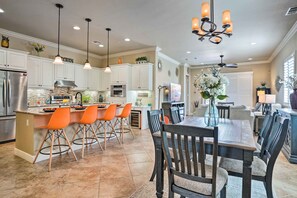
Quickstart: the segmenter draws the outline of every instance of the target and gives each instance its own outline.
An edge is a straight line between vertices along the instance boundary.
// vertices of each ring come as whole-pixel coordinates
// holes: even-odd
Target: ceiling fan
[[[227,64],[223,62],[223,59],[224,55],[220,55],[221,61],[222,62],[218,63],[218,66],[228,68],[236,68],[239,66],[235,63]]]

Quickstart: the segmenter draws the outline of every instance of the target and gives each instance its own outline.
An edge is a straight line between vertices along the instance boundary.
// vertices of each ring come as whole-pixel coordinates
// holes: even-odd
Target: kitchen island
[[[16,132],[15,155],[16,155],[32,163],[35,157],[39,147],[46,133],[46,129],[39,128],[47,125],[51,117],[52,113],[50,112],[44,112],[39,108],[32,108],[27,110],[21,111],[16,111]],[[70,124],[65,130],[68,137],[70,141],[77,128],[76,122],[80,120],[85,110],[76,110],[71,108],[70,120]],[[105,108],[98,108],[98,117],[102,117],[107,109]],[[48,155],[39,155],[36,162],[48,159]],[[73,145],[73,150],[81,149],[81,146],[77,145]],[[120,112],[122,108],[117,108],[117,113],[121,113]]]

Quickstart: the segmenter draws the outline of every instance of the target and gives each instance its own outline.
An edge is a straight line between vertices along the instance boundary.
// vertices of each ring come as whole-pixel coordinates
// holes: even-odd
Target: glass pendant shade
[[[192,18],[192,31],[199,31],[199,19],[197,18]]]
[[[201,8],[201,17],[204,18],[209,18],[210,14],[210,6],[208,2],[203,2]]]
[[[64,64],[62,60],[61,56],[57,55],[55,58],[53,63],[56,64]]]
[[[104,72],[109,73],[111,73],[111,68],[108,66],[106,67]]]
[[[92,68],[89,62],[86,62],[83,68],[83,69],[87,69],[88,70],[92,69]]]
[[[226,10],[223,12],[222,21],[223,25],[230,24],[231,20],[230,15],[230,10]]]

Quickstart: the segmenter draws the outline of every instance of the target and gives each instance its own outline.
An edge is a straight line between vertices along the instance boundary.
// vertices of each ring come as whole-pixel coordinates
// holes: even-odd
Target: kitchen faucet
[[[80,103],[77,104],[81,106],[82,106],[82,93],[81,92],[77,92],[75,96],[76,102],[77,100],[77,96],[80,95]]]

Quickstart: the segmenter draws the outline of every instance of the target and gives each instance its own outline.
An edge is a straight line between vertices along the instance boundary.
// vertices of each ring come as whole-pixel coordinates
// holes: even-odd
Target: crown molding
[[[263,64],[267,64],[271,63],[267,60],[263,61],[258,61],[244,62],[238,63],[236,64],[240,66],[251,65],[258,65]],[[209,68],[213,66],[214,65],[216,66],[217,64],[208,64],[206,65],[192,65],[191,64],[190,69],[196,69],[205,68]]]
[[[157,53],[159,57],[163,58],[168,61],[174,64],[180,65],[181,63],[172,58],[165,54],[159,51],[157,52],[159,53]]]
[[[52,42],[37,38],[23,34],[15,32],[1,28],[0,29],[0,33],[4,35],[9,36],[20,39],[30,42],[33,42],[40,43],[40,44],[55,48],[57,48],[57,43]],[[75,53],[83,55],[86,55],[86,51],[80,50],[70,47],[64,45],[60,45],[60,49]],[[97,55],[92,53],[89,53],[90,56],[94,58],[97,58],[102,59],[102,56]]]
[[[294,35],[297,31],[297,21],[296,21],[289,31],[285,36],[283,39],[277,47],[273,52],[269,58],[268,61],[271,62],[272,62],[272,61],[278,54],[289,41]]]
[[[112,54],[109,55],[110,58],[116,58],[114,57],[124,56],[137,54],[142,53],[155,51],[156,49],[156,47],[148,47],[150,48],[146,48],[137,50],[133,50],[125,52],[116,53]],[[105,59],[106,57],[107,59],[107,55],[103,55],[105,56],[100,56]]]

